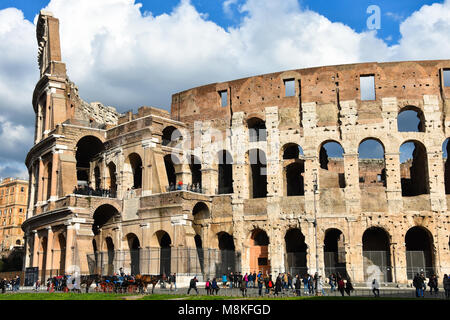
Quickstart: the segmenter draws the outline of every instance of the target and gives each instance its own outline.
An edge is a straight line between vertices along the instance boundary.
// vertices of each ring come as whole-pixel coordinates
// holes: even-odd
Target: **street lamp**
[[[318,188],[317,173],[314,173],[314,178],[313,183],[314,183],[313,187],[314,197],[314,217],[315,237],[315,247],[316,253],[315,251],[316,265],[317,280],[316,287],[316,295],[318,295],[317,288],[318,288],[319,274],[319,258],[317,232],[317,217],[316,196],[317,191],[318,193]]]

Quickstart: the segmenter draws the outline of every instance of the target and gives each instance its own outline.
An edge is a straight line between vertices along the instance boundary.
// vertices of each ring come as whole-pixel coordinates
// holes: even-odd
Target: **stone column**
[[[66,226],[66,242],[65,263],[65,269],[70,271],[72,267],[73,261],[72,262],[74,248],[73,243],[74,245],[74,232],[75,234],[74,225],[70,224]]]
[[[31,266],[34,267],[39,267],[39,260],[38,256],[39,244],[39,238],[38,234],[36,230],[34,230],[31,232],[31,236],[33,239],[33,244],[32,261]]]
[[[44,179],[44,166],[42,158],[39,158],[39,164],[38,183],[38,190],[39,194],[38,203],[44,201],[45,196]]]
[[[358,153],[353,150],[348,150],[353,152],[346,153],[343,155],[344,159],[344,165],[345,181],[346,185],[345,190],[346,206],[347,214],[355,214],[361,212],[361,207],[360,202],[361,196],[359,182],[359,170]]]
[[[57,151],[53,151],[52,158],[52,166],[51,181],[47,182],[50,184],[50,201],[54,201],[58,199],[57,189],[58,187],[58,183],[59,163],[59,155]]]
[[[152,165],[151,161],[152,157],[152,148],[156,148],[156,143],[150,140],[147,140],[142,142],[142,146],[144,151],[143,167],[142,176],[142,196],[147,196],[152,194]]]
[[[400,162],[400,153],[397,151],[393,152],[385,153],[386,177],[386,193],[388,204],[388,213],[397,213],[403,211],[403,206],[401,185]]]
[[[45,255],[46,253],[46,276],[48,276],[53,264],[52,258],[53,254],[53,232],[51,227],[47,227],[47,249]]]

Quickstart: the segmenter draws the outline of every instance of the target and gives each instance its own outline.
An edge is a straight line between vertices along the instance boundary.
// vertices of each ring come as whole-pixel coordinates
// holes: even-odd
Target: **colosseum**
[[[82,101],[75,84],[69,80],[61,55],[58,20],[51,13],[42,11],[37,22],[38,57],[40,76],[33,95],[33,105],[36,116],[35,141],[25,160],[30,176],[29,206],[23,228],[26,240],[25,267],[37,267],[42,278],[78,269],[84,274],[110,274],[120,269],[135,274],[165,274],[176,272],[180,282],[194,275],[201,277],[219,276],[230,271],[253,272],[329,273],[338,271],[361,284],[376,275],[385,283],[409,283],[416,271],[424,271],[428,275],[450,273],[449,215],[450,173],[447,157],[447,138],[450,134],[450,60],[371,63],[319,67],[279,72],[203,86],[173,94],[170,111],[144,106],[134,113],[119,114],[113,107]]]

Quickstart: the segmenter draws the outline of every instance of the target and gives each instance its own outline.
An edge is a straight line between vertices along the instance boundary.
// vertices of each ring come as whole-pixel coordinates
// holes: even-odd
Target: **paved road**
[[[411,288],[380,288],[380,297],[410,298],[415,298],[415,290]],[[187,288],[178,288],[178,290],[170,290],[167,288],[160,288],[159,285],[155,288],[154,294],[169,294],[178,295],[187,293]],[[233,288],[234,289],[226,288],[220,288],[218,295],[222,296],[237,297],[242,297],[241,289]],[[351,296],[364,297],[372,297],[374,296],[370,288],[356,288],[351,294]],[[440,290],[437,295],[430,295],[428,290],[424,295],[425,299],[433,298],[446,299],[443,290]],[[258,297],[258,288],[249,288],[247,292],[247,297]],[[293,297],[296,295],[290,290],[284,290],[278,297]],[[329,288],[325,289],[326,296],[342,296],[338,291],[331,292]],[[36,292],[29,288],[22,288],[19,292],[26,293],[31,293]],[[199,286],[198,289],[200,295],[206,295],[206,290]],[[301,290],[301,295],[305,296],[303,287]],[[45,293],[47,291],[43,288],[39,292]],[[191,295],[196,294],[194,290],[191,290]],[[264,289],[263,290],[263,296],[267,296]],[[149,292],[151,292],[151,287],[149,287]],[[92,288],[89,292],[93,292]],[[86,291],[82,290],[83,294]],[[270,297],[274,296],[272,293]],[[10,294],[10,291],[6,292]],[[306,296],[310,296],[307,293]]]

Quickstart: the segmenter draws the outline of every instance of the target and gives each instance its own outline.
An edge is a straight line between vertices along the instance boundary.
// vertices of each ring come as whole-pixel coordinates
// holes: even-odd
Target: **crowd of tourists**
[[[12,279],[8,280],[5,278],[1,280],[0,281],[0,289],[2,293],[6,293],[7,290],[15,292],[18,292],[20,288],[20,276],[17,275],[17,276]]]
[[[432,297],[432,295],[438,295],[439,290],[438,285],[438,277],[435,275],[431,275],[427,283],[426,278],[423,272],[420,273],[416,273],[414,277],[412,285],[415,289],[415,295],[419,298],[423,298],[427,289],[427,285],[429,288],[429,293]],[[445,294],[445,299],[450,299],[450,279],[448,275],[444,273],[443,282],[443,286]]]

